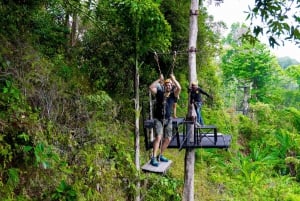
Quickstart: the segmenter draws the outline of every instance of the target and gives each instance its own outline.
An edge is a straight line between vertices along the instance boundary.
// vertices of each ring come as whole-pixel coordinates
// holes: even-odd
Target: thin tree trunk
[[[71,35],[70,39],[71,47],[75,46],[76,42],[76,38],[78,26],[78,18],[77,13],[74,12],[72,15],[72,24],[71,31]]]
[[[141,170],[140,163],[140,137],[139,139],[140,134],[139,123],[141,111],[140,107],[139,92],[139,70],[140,66],[139,61],[139,42],[138,44],[139,39],[138,35],[140,27],[139,28],[140,24],[139,20],[136,24],[135,31],[135,76],[134,74],[135,83],[134,81],[135,87],[135,165],[138,173],[140,173],[140,168]],[[141,194],[140,196],[141,190],[141,183],[139,179],[138,179],[136,183],[135,201],[140,201],[141,199]]]
[[[135,66],[136,64],[135,71],[135,165],[138,172],[140,171],[140,159],[139,161],[140,155],[140,149],[139,126],[140,112],[139,93],[139,70],[138,61],[136,58]],[[140,201],[140,181],[137,181],[136,186],[136,194],[135,199],[136,201]]]
[[[68,46],[69,48],[69,43],[70,35],[66,32],[65,31],[64,36],[65,38],[67,42],[66,42],[65,47],[65,51],[67,54],[69,50]],[[69,23],[70,19],[70,16],[68,12],[67,12],[65,16],[65,22],[64,20],[65,27],[69,28],[67,29],[70,30],[71,28]]]
[[[243,103],[243,115],[247,115],[248,114],[249,106],[248,100],[249,98],[249,89],[251,88],[245,85],[243,88],[244,88],[244,92]]]
[[[189,45],[189,80],[190,82],[197,81],[196,62],[196,46],[197,42],[198,26],[198,13],[199,1],[197,0],[191,0],[190,13],[190,22]],[[193,149],[187,149],[185,155],[185,164],[183,197],[183,201],[194,201],[194,176],[195,154],[195,150]],[[191,132],[189,136],[194,136],[194,129],[189,129],[188,132]],[[194,112],[188,111],[188,114],[192,114]],[[192,110],[191,109],[192,107],[188,107],[188,110]],[[191,115],[189,118],[193,118]]]

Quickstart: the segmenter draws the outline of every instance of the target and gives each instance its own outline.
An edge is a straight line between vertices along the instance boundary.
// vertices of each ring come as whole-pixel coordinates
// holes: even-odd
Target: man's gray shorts
[[[161,120],[155,119],[154,120],[154,124],[155,136],[164,134],[163,137],[172,137],[172,119],[168,119],[160,121]],[[164,133],[163,130],[163,125],[164,127]]]

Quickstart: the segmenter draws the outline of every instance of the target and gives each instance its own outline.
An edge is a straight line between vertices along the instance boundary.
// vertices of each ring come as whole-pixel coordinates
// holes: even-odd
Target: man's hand
[[[173,75],[175,74],[170,74],[170,77],[172,81],[176,80],[175,76]]]
[[[164,82],[164,78],[163,74],[160,74],[159,81],[160,84],[163,84]]]

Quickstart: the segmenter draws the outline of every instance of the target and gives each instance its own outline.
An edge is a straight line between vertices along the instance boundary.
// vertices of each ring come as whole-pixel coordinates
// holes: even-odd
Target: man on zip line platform
[[[168,162],[167,158],[163,156],[163,152],[168,146],[171,140],[172,134],[172,118],[171,114],[172,114],[173,105],[178,98],[181,91],[181,87],[179,83],[173,74],[170,75],[170,79],[164,80],[162,73],[159,79],[153,82],[149,87],[152,94],[155,95],[156,101],[154,112],[154,125],[155,139],[153,143],[153,153],[150,164],[153,166],[159,166],[159,161],[164,162]],[[158,156],[159,147],[160,149],[160,153]]]

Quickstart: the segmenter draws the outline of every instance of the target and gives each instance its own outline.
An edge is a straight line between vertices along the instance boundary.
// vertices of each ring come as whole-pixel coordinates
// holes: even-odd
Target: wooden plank
[[[152,160],[149,160],[143,167],[142,165],[142,170],[146,172],[151,172],[156,173],[165,174],[168,169],[169,169],[172,162],[170,159],[168,162],[159,162],[159,166],[157,167],[151,165],[150,162]]]

